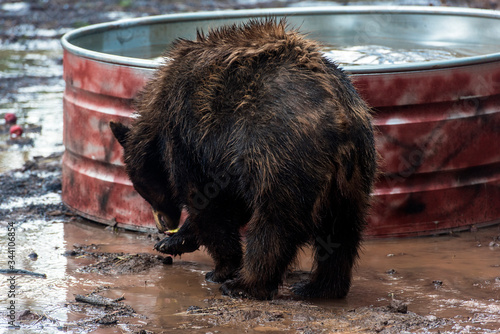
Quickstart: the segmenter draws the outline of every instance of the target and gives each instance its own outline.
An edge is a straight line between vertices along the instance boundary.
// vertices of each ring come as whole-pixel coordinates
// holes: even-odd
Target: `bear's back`
[[[371,131],[369,110],[356,93],[346,75],[332,63],[322,56],[319,45],[295,31],[286,31],[286,21],[266,20],[251,20],[248,24],[228,26],[211,31],[206,35],[199,32],[196,41],[178,40],[166,56],[170,59],[159,71],[140,103],[141,118],[164,131],[168,142],[172,147],[173,164],[194,166],[207,175],[229,167],[245,178],[241,187],[261,188],[272,183],[275,176],[294,177],[313,167],[318,178],[314,183],[324,183],[323,175],[330,174],[334,165],[339,165],[356,149],[355,142],[364,142]]]

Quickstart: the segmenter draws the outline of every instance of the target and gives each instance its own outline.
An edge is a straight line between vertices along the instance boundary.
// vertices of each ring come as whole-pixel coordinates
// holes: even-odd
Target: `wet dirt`
[[[311,264],[310,250],[306,249],[286,279],[274,301],[235,300],[221,296],[218,284],[207,283],[203,277],[214,265],[204,250],[172,259],[153,251],[153,246],[162,236],[156,233],[133,233],[96,224],[71,213],[61,202],[62,100],[64,85],[62,78],[62,52],[58,39],[65,32],[79,26],[123,18],[183,11],[284,6],[373,4],[426,5],[454,5],[496,9],[498,0],[467,0],[331,1],[260,0],[256,1],[231,0],[209,1],[93,1],[77,2],[68,0],[11,2],[0,2],[0,245],[9,245],[9,227],[15,228],[13,249],[1,246],[0,269],[7,269],[14,258],[14,268],[47,275],[45,278],[24,274],[4,274],[0,276],[0,333],[9,331],[10,312],[6,307],[15,301],[14,324],[24,333],[174,333],[179,332],[206,333],[272,333],[276,332],[309,333],[500,333],[500,231],[498,226],[448,235],[423,238],[366,241],[354,277],[351,292],[345,300],[297,300],[290,291],[291,284],[307,277]],[[25,130],[21,140],[11,141],[3,116],[9,112],[17,114],[18,122]],[[11,292],[11,276],[15,277],[14,296]],[[88,299],[101,301],[89,304]]]
[[[270,332],[327,333],[498,333],[500,322],[500,230],[498,226],[443,236],[421,238],[366,241],[355,273],[350,294],[343,300],[299,300],[291,293],[291,285],[306,278],[311,266],[310,249],[305,249],[287,277],[274,301],[235,300],[221,295],[216,284],[206,282],[203,277],[214,265],[204,249],[172,259],[154,252],[152,247],[162,235],[155,233],[135,233],[96,224],[72,214],[60,203],[60,157],[56,155],[49,158],[39,158],[26,164],[25,168],[0,174],[3,190],[1,197],[2,203],[19,203],[0,207],[0,242],[7,245],[7,227],[14,222],[16,242],[15,255],[16,267],[47,275],[45,279],[27,275],[16,275],[16,298],[7,298],[7,275],[0,283],[2,306],[12,300],[16,300],[16,323],[26,333],[46,332],[99,333],[172,333],[186,331],[197,333],[251,333]],[[114,300],[124,297],[117,305],[94,305],[75,300],[79,296],[97,295]],[[0,331],[7,326],[7,313],[4,308],[0,310]],[[7,268],[8,256],[3,250],[0,259],[0,268]],[[29,204],[21,204],[19,198]]]
[[[95,249],[99,248],[95,244],[87,245],[80,245],[76,244],[72,246],[77,250],[72,250],[64,254],[68,256],[89,257],[97,260],[97,262],[83,267],[79,269],[79,272],[95,272],[110,275],[116,275],[140,273],[145,271],[151,268],[162,264],[167,265],[171,265],[173,261],[172,257],[169,256],[153,255],[145,253],[132,254],[128,253],[109,253],[93,251],[88,251],[85,249]]]

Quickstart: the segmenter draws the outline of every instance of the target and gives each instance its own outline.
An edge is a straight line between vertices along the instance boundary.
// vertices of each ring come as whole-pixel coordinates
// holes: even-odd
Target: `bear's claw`
[[[155,244],[154,249],[162,253],[163,253],[175,256],[196,251],[199,247],[199,245],[195,238],[191,236],[184,236],[179,233],[177,233],[172,236],[166,237]]]

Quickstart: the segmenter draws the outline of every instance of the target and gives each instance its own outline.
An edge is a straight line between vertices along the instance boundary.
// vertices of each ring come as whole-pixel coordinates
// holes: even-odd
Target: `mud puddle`
[[[306,277],[309,264],[309,252],[305,251],[297,268],[290,274],[276,299],[268,302],[229,299],[220,295],[217,284],[204,282],[204,274],[211,269],[212,263],[207,254],[201,251],[175,259],[171,265],[167,257],[152,252],[152,246],[156,240],[156,234],[152,235],[111,230],[76,217],[61,220],[26,222],[19,225],[15,235],[20,245],[16,251],[16,260],[21,268],[48,275],[46,279],[24,276],[16,276],[16,323],[28,333],[48,328],[53,333],[66,331],[81,333],[96,331],[100,333],[134,333],[147,330],[155,333],[180,331],[233,333],[240,332],[282,332],[319,333],[324,332],[359,333],[429,333],[497,333],[500,322],[500,271],[498,239],[500,232],[497,227],[451,236],[392,241],[367,241],[355,275],[351,292],[344,301],[303,301],[294,299],[289,285]],[[77,296],[93,294],[114,300],[124,297],[118,307],[87,304],[77,300]],[[0,267],[5,268],[5,254],[1,254]],[[38,255],[35,261],[29,256],[34,252]],[[4,292],[6,287],[3,281],[0,287]],[[7,302],[2,294],[2,305]]]
[[[500,323],[500,230],[498,226],[443,236],[408,239],[366,241],[354,278],[350,294],[343,300],[299,300],[294,297],[290,288],[293,283],[306,278],[311,265],[309,249],[304,250],[297,265],[289,274],[276,299],[272,301],[237,300],[221,296],[218,285],[206,282],[203,275],[213,268],[211,259],[203,250],[174,259],[154,252],[152,247],[161,235],[154,233],[135,233],[102,226],[73,215],[60,203],[60,156],[55,155],[49,158],[39,158],[26,164],[25,168],[0,174],[0,180],[6,191],[0,194],[2,203],[13,203],[0,206],[0,244],[8,245],[8,228],[12,222],[15,229],[15,243],[14,252],[15,268],[47,276],[43,278],[27,274],[15,275],[15,297],[0,293],[0,304],[5,305],[15,302],[15,323],[26,333],[45,331],[53,333],[171,333],[187,331],[195,333],[286,332],[309,333],[497,333]],[[0,270],[9,268],[9,253],[3,247],[0,256]],[[0,331],[8,326],[9,314],[5,306],[0,312]],[[0,291],[9,291],[11,274],[1,276]]]

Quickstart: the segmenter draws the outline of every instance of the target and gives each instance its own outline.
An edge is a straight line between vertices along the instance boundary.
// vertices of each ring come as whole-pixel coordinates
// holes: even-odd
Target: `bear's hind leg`
[[[246,239],[246,249],[242,269],[236,279],[224,283],[221,287],[223,294],[235,297],[255,298],[263,300],[272,299],[282,281],[285,271],[295,258],[299,247],[307,241],[307,234],[302,229],[301,224],[297,223],[293,213],[289,215],[283,214],[283,210],[268,209],[264,211],[257,210],[247,226]]]
[[[364,217],[365,205],[356,201],[351,201],[344,199],[337,205],[331,208],[323,221],[323,231],[315,237],[314,243],[315,251],[315,267],[308,282],[302,282],[295,285],[294,292],[298,295],[308,298],[344,298],[350,289],[352,276],[352,269],[358,256],[358,251],[362,236],[362,231],[365,224]]]

